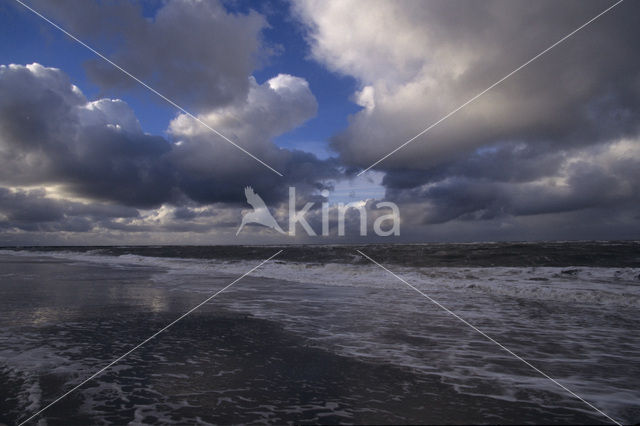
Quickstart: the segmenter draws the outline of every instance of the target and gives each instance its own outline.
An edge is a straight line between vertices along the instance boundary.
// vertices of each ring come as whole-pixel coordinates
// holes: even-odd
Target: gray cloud
[[[0,230],[15,230],[49,232],[87,232],[102,224],[106,223],[116,218],[123,218],[130,219],[140,217],[137,209],[101,203],[85,203],[49,197],[45,190],[40,189],[27,191],[23,190],[17,190],[13,191],[7,188],[0,187]]]
[[[170,139],[144,133],[133,112],[123,101],[115,99],[88,101],[60,70],[33,64],[0,66],[0,165],[0,184],[16,188],[3,190],[0,209],[4,217],[2,229],[83,232],[99,229],[128,232],[205,232],[234,223],[229,208],[239,215],[238,207],[245,204],[242,188],[250,184],[270,203],[278,203],[286,198],[288,184],[296,185],[303,194],[324,188],[323,180],[340,175],[334,160],[320,160],[310,153],[280,149],[272,143],[272,138],[299,125],[316,113],[317,103],[305,80],[287,75],[280,75],[260,85],[250,78],[247,103],[212,110],[200,117],[243,143],[249,149],[285,173],[285,178],[279,177],[206,129],[193,119],[182,115],[176,117],[169,129]],[[49,187],[46,192],[23,191],[20,187]],[[72,201],[69,197],[82,197],[83,202]],[[215,209],[202,209],[203,205],[216,205]],[[147,212],[138,218],[138,210]],[[51,198],[52,190],[58,197]]]
[[[178,207],[164,206],[162,208],[143,211],[131,207],[92,201],[75,201],[59,197],[44,189],[23,190],[0,187],[0,231],[5,239],[18,238],[26,231],[30,233],[71,235],[89,233],[98,238],[111,235],[125,241],[133,234],[138,235],[146,233],[168,234],[179,233],[205,233],[226,228],[235,229],[236,224],[234,220],[238,209],[222,204],[218,204],[201,207],[196,205]],[[60,242],[55,236],[42,236],[43,241]]]
[[[269,55],[269,48],[262,42],[261,31],[268,25],[263,16],[254,12],[245,15],[229,13],[219,1],[171,0],[164,3],[152,17],[143,16],[141,4],[122,0],[110,2],[99,2],[80,0],[53,2],[37,0],[33,2],[34,7],[56,20],[76,35],[98,44],[98,48],[120,66],[180,104],[197,110],[225,105],[235,101],[242,102],[247,95],[249,88],[247,78],[264,57]],[[138,83],[101,59],[96,58],[85,63],[89,77],[104,89],[129,89],[138,87]]]
[[[168,130],[168,137],[145,134],[130,106],[118,99],[102,98],[90,102],[62,71],[37,64],[1,66],[0,73],[0,184],[11,188],[3,204],[27,195],[31,202],[18,204],[29,211],[20,216],[14,207],[4,215],[3,229],[62,230],[73,220],[76,231],[102,230],[129,232],[204,232],[235,222],[239,206],[246,206],[242,189],[251,184],[269,203],[280,203],[287,195],[287,185],[296,185],[302,194],[325,188],[324,180],[341,175],[334,160],[321,160],[303,151],[280,149],[272,140],[316,115],[317,103],[305,80],[282,73],[260,85],[249,74],[271,51],[260,35],[268,23],[258,13],[236,14],[227,12],[220,2],[174,0],[163,3],[153,16],[143,16],[141,5],[125,1],[103,2],[72,1],[61,3],[34,1],[33,6],[100,49],[119,64],[170,97],[191,108],[201,118],[286,175],[282,179],[188,117],[178,114]],[[136,83],[99,60],[90,60],[86,65],[89,76],[104,89],[132,89]],[[142,216],[99,217],[90,212],[98,205],[131,208]],[[42,194],[22,189],[41,187]],[[203,206],[217,206],[204,212]],[[227,212],[233,206],[234,218]],[[65,199],[70,209],[62,208]]]
[[[421,221],[425,223],[441,223],[456,219],[469,220],[503,218],[510,215],[522,216],[570,212],[585,209],[624,210],[639,213],[640,191],[640,145],[637,140],[623,140],[615,143],[593,146],[589,148],[551,157],[534,155],[528,158],[520,159],[515,164],[522,164],[524,171],[520,172],[506,163],[504,170],[497,166],[504,154],[499,151],[473,157],[441,167],[436,173],[416,171],[406,173],[392,172],[386,175],[387,197],[400,203],[414,203],[422,201],[424,206]],[[529,168],[541,172],[534,176],[530,176]]]
[[[603,228],[607,217],[623,215],[628,226],[637,226],[638,176],[635,172],[640,164],[640,80],[634,42],[640,35],[636,20],[640,7],[637,2],[626,2],[376,167],[386,173],[383,182],[389,199],[403,204],[403,221],[416,227],[462,221],[476,224],[479,229],[517,217],[583,214],[579,211],[599,212]],[[340,155],[340,161],[355,169],[366,167],[610,5],[599,1],[535,2],[494,1],[479,3],[471,1],[370,1],[365,10],[350,2],[294,1],[295,16],[306,26],[312,57],[336,72],[356,77],[360,87],[353,97],[364,109],[352,116],[348,127],[332,137],[332,146]],[[577,237],[585,230],[575,225]],[[507,231],[494,229],[495,237]]]
[[[139,6],[130,2],[33,2],[37,7],[100,47],[106,39],[116,61],[181,103],[196,108],[199,117],[286,175],[280,178],[186,116],[177,114],[164,137],[145,134],[128,104],[108,97],[89,102],[61,71],[36,65],[2,67],[0,74],[0,185],[13,188],[0,190],[0,227],[5,230],[99,232],[118,237],[132,232],[147,241],[161,241],[167,233],[235,233],[240,206],[246,206],[241,188],[251,184],[285,224],[287,187],[295,184],[301,199],[321,201],[312,195],[334,181],[368,165],[609,5],[598,1],[535,2],[491,1],[480,4],[469,0],[383,2],[372,0],[365,7],[347,2],[295,1],[294,14],[306,27],[312,57],[337,73],[353,76],[359,85],[353,99],[363,107],[330,142],[340,158],[322,161],[307,152],[279,149],[272,140],[315,116],[318,105],[305,80],[284,74],[260,84],[249,75],[262,56],[270,53],[260,35],[267,22],[259,14],[229,14],[219,2],[167,1],[154,16],[143,16]],[[400,203],[404,241],[440,240],[638,237],[640,168],[640,80],[634,43],[640,34],[635,21],[640,7],[635,1],[625,3],[376,168],[384,174],[385,199]],[[132,82],[98,60],[87,63],[88,74],[105,90],[133,88]],[[319,230],[320,211],[314,208],[308,219]],[[247,237],[271,235],[256,227],[247,230]],[[349,230],[357,229],[355,212],[348,214]],[[370,200],[366,205],[371,217],[376,217]],[[20,188],[47,187],[39,192]]]
[[[366,167],[497,80],[604,8],[603,2],[518,2],[498,0],[480,3],[463,1],[434,1],[370,2],[366,11],[352,5],[309,1],[296,2],[298,14],[308,26],[313,57],[335,70],[356,77],[363,88],[355,97],[366,108],[353,117],[348,128],[334,137],[333,146],[347,164]],[[640,95],[639,75],[631,71],[636,60],[632,43],[640,34],[634,22],[640,6],[633,2],[621,6],[557,48],[381,164],[380,169],[425,169],[492,143],[513,141],[552,143],[554,147],[591,144],[636,134],[638,130],[638,111]]]
[[[166,165],[166,158],[171,149],[169,142],[162,138],[142,133],[132,112],[122,101],[106,99],[95,102],[88,102],[77,87],[73,86],[61,71],[33,64],[28,66],[0,66],[0,160],[4,166],[0,172],[0,178],[4,184],[23,185],[54,183],[63,184],[70,191],[78,195],[142,207],[157,205],[171,198],[172,172]]]
[[[316,114],[317,103],[305,79],[282,74],[260,84],[251,78],[247,103],[227,107],[200,114],[199,118],[233,139],[241,142],[244,147],[282,173],[285,177],[280,177],[254,161],[228,161],[237,155],[237,149],[214,135],[195,120],[182,113],[173,120],[169,128],[170,135],[176,142],[172,158],[175,169],[180,170],[179,185],[190,198],[202,202],[213,199],[213,194],[219,194],[218,201],[245,203],[242,187],[252,184],[266,202],[274,203],[288,197],[288,185],[296,185],[300,190],[309,192],[323,188],[322,181],[340,176],[338,165],[333,159],[320,161],[313,155],[302,151],[282,149],[270,142],[274,137],[298,126]]]

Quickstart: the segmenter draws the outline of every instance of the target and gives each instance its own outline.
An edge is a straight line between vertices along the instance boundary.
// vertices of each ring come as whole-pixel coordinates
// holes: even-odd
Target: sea
[[[640,424],[640,241],[564,242],[377,245],[6,247],[0,249],[0,424],[78,425],[91,424],[550,424]],[[134,348],[128,355],[83,384],[85,380]]]

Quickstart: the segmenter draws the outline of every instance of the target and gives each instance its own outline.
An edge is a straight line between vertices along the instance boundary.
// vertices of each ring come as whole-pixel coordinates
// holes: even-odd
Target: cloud
[[[310,153],[280,149],[272,142],[272,138],[299,125],[316,114],[317,102],[304,79],[282,74],[260,84],[250,77],[247,102],[213,110],[201,115],[201,119],[215,126],[285,173],[285,179],[279,177],[187,116],[178,115],[169,126],[169,139],[144,133],[134,113],[126,103],[117,99],[101,99],[88,101],[60,70],[33,64],[0,66],[0,165],[0,184],[15,188],[39,186],[49,187],[56,186],[63,196],[144,209],[184,207],[190,209],[218,203],[244,204],[242,188],[252,184],[268,202],[279,202],[287,196],[287,185],[292,184],[310,192],[323,188],[323,180],[340,175],[332,160],[320,160]],[[131,227],[132,223],[112,222],[100,225],[106,227]],[[21,220],[15,212],[8,215],[8,220]],[[52,208],[46,214],[63,213],[58,207]],[[175,215],[176,220],[187,210]]]
[[[261,32],[268,25],[263,16],[255,12],[236,14],[228,12],[219,1],[175,0],[166,1],[152,16],[144,16],[141,4],[122,0],[107,2],[73,0],[63,2],[33,1],[34,7],[60,23],[73,34],[96,43],[99,50],[123,68],[181,105],[198,110],[244,101],[249,89],[247,78],[264,57],[269,55],[270,48],[262,41]],[[139,84],[101,59],[96,58],[85,63],[89,77],[104,89],[129,90]],[[103,40],[110,40],[102,50]]]
[[[157,205],[171,198],[172,172],[167,166],[166,159],[171,150],[170,143],[161,137],[144,134],[128,106],[120,100],[103,99],[89,103],[79,89],[70,83],[67,76],[59,70],[33,64],[26,66],[12,65],[0,67],[0,161],[3,165],[0,175],[2,183],[16,185],[32,185],[48,183],[61,184],[76,195],[141,207]]]
[[[514,216],[525,216],[572,212],[587,209],[599,209],[639,212],[640,192],[640,144],[638,140],[622,140],[616,142],[573,151],[560,160],[555,155],[549,162],[546,155],[533,155],[529,158],[517,155],[515,164],[522,164],[524,170],[520,173],[509,169],[496,171],[496,166],[507,155],[499,151],[474,156],[464,161],[451,163],[430,174],[417,171],[405,174],[392,172],[385,176],[384,183],[388,188],[387,197],[399,203],[409,203],[424,202],[420,222],[425,223],[441,223],[453,220],[484,220]]]
[[[507,221],[511,218],[596,211],[604,217],[619,214],[637,221],[638,181],[634,171],[640,163],[640,75],[636,71],[639,58],[632,52],[640,31],[634,21],[640,9],[638,3],[624,3],[406,147],[375,167],[385,173],[386,198],[403,204],[404,221],[417,227],[464,221],[484,228],[490,221]],[[467,1],[370,1],[364,10],[354,2],[302,0],[294,2],[294,16],[304,24],[312,57],[335,72],[355,77],[359,85],[353,100],[364,108],[350,118],[348,127],[333,136],[331,143],[346,166],[364,169],[607,7],[598,1],[536,2],[489,1],[481,4]]]
[[[275,150],[275,145],[266,144],[270,139],[296,127],[315,115],[317,111],[317,102],[305,79],[285,74],[281,74],[259,85],[253,77],[249,77],[249,90],[246,102],[209,110],[200,114],[198,118],[217,130],[240,143],[248,150],[262,150],[255,155],[268,155]],[[198,122],[185,114],[180,114],[169,124],[169,131],[174,138],[184,141],[204,137],[218,148],[227,147],[231,150],[237,149],[220,138]]]
[[[334,159],[322,160],[307,152],[278,148],[272,140],[316,115],[318,104],[305,79],[282,73],[260,84],[250,74],[272,49],[261,37],[267,22],[259,13],[231,13],[218,1],[170,0],[149,15],[140,5],[125,1],[103,2],[72,1],[63,3],[33,1],[33,6],[94,46],[135,75],[195,112],[199,117],[286,175],[282,179],[185,115],[176,115],[164,136],[145,134],[133,110],[123,100],[107,98],[87,99],[61,70],[36,64],[1,66],[0,76],[0,184],[8,191],[32,199],[31,204],[19,204],[25,207],[41,205],[50,206],[51,219],[38,215],[20,218],[15,212],[5,215],[4,229],[34,229],[54,229],[55,218],[61,224],[86,219],[78,231],[167,232],[208,232],[215,226],[227,226],[245,203],[242,188],[251,184],[269,203],[281,203],[286,198],[288,185],[294,185],[304,194],[326,188],[325,179],[336,179],[341,174]],[[99,59],[85,63],[89,76],[105,90],[134,88],[138,84]],[[133,209],[141,216],[99,219],[86,212],[77,214],[60,208],[64,199],[78,211],[83,206],[106,205]]]
[[[145,210],[105,203],[88,201],[76,201],[56,196],[55,192],[42,188],[27,190],[0,187],[0,232],[6,242],[14,240],[29,244],[34,242],[34,235],[41,242],[49,244],[57,244],[75,240],[73,236],[91,234],[95,242],[156,241],[173,234],[195,234],[228,233],[235,232],[237,225],[237,208],[223,204],[215,204],[207,206],[163,206],[157,209]],[[25,233],[32,236],[23,240]]]
[[[370,1],[365,11],[349,2],[298,1],[295,8],[300,19],[306,23],[313,57],[335,71],[356,77],[362,86],[357,98],[366,109],[353,117],[348,128],[333,139],[333,147],[348,164],[366,167],[520,65],[601,10],[602,2],[539,2],[535,3],[494,1],[480,4],[456,1],[411,2]],[[613,138],[634,135],[638,130],[638,111],[640,92],[637,73],[629,72],[636,60],[629,42],[640,35],[633,23],[635,4],[625,4],[548,54],[381,164],[380,169],[406,168],[427,169],[443,160],[470,153],[486,144],[516,140],[533,143],[552,141],[557,146],[590,144]]]
[[[323,189],[322,180],[339,177],[340,173],[334,160],[319,160],[314,155],[300,151],[282,149],[270,142],[273,138],[298,126],[316,114],[317,102],[304,79],[285,74],[281,74],[261,84],[250,78],[250,90],[245,104],[229,106],[198,115],[200,119],[241,144],[246,149],[281,172],[285,177],[280,177],[254,161],[228,161],[237,155],[237,149],[219,138],[195,120],[184,114],[177,116],[169,125],[169,133],[176,142],[172,159],[175,168],[181,171],[180,186],[189,197],[200,202],[210,201],[217,194],[222,194],[217,200],[244,203],[243,187],[252,184],[257,191],[269,203],[281,201],[288,196],[288,185],[295,185],[302,190],[310,191]]]
[[[0,229],[4,231],[13,230],[48,232],[87,232],[93,230],[98,224],[110,221],[115,218],[125,218],[130,219],[139,217],[138,209],[100,203],[85,203],[50,197],[44,189],[29,190],[12,190],[8,188],[0,187]]]
[[[315,116],[319,106],[305,79],[284,73],[260,82],[250,75],[271,49],[261,36],[268,23],[256,12],[231,14],[217,1],[170,0],[151,14],[129,1],[89,2],[76,0],[68,2],[32,2],[37,8],[100,48],[130,71],[195,112],[198,117],[286,175],[282,179],[184,114],[175,115],[164,136],[145,134],[132,109],[122,100],[105,97],[87,99],[62,71],[37,64],[0,66],[0,226],[5,230],[91,232],[122,236],[131,231],[142,238],[180,233],[235,232],[241,206],[246,206],[241,188],[250,185],[272,206],[279,221],[286,223],[287,186],[295,185],[301,200],[320,202],[316,194],[355,170],[366,167],[605,8],[600,1],[534,2],[491,1],[480,4],[464,0],[387,2],[371,0],[364,9],[359,2],[295,0],[292,11],[305,28],[311,57],[333,72],[354,77],[357,85],[351,100],[362,107],[330,141],[340,157],[321,160],[306,152],[279,148],[273,140]],[[640,5],[626,2],[375,168],[386,190],[385,199],[400,203],[403,240],[426,240],[629,237],[637,234],[640,169],[640,85],[634,41],[640,35],[635,21]],[[90,77],[105,91],[133,89],[135,83],[98,59],[85,64]],[[316,207],[308,217],[318,229],[320,212]],[[363,200],[371,218],[375,216],[372,200]],[[262,235],[260,228],[251,228],[246,237]],[[355,212],[347,217],[353,224],[357,231]]]

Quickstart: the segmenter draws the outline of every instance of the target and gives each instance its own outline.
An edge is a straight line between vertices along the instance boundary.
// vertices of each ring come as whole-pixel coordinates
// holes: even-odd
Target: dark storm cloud
[[[0,157],[3,166],[0,177],[5,184],[23,185],[51,183],[63,184],[78,195],[99,199],[116,201],[128,205],[145,207],[157,205],[169,199],[173,185],[172,171],[167,167],[166,158],[172,147],[164,138],[146,135],[137,129],[127,128],[133,114],[129,108],[121,109],[111,117],[105,117],[105,104],[122,103],[115,100],[104,100],[98,103],[88,103],[80,91],[72,86],[64,74],[59,71],[35,64],[28,67],[16,66],[1,66],[0,71]]]
[[[281,204],[288,196],[287,186],[295,185],[301,195],[325,188],[324,180],[341,175],[335,160],[323,160],[303,151],[281,149],[272,142],[275,137],[296,127],[317,114],[317,103],[305,80],[283,73],[259,85],[250,74],[260,56],[269,54],[260,34],[267,22],[258,14],[229,14],[219,2],[176,0],[165,2],[153,17],[143,17],[139,5],[125,1],[103,2],[75,1],[60,3],[34,1],[33,6],[99,47],[106,43],[106,53],[125,68],[179,102],[195,107],[199,117],[286,175],[281,178],[187,116],[179,114],[170,125],[168,138],[144,133],[132,109],[122,100],[105,98],[89,101],[62,71],[37,64],[1,66],[0,75],[0,184],[13,188],[14,199],[24,186],[48,188],[43,193],[30,195],[31,202],[19,204],[30,211],[20,218],[15,209],[4,215],[3,229],[62,230],[72,226],[79,232],[100,229],[137,232],[202,232],[235,223],[239,206],[247,207],[243,187],[252,186],[268,203]],[[88,71],[103,88],[130,88],[132,80],[98,61],[89,62]],[[117,214],[111,218],[92,213],[97,205],[133,207],[136,214]],[[68,202],[68,209],[63,209],[63,198],[81,198],[86,203]],[[215,205],[216,212],[202,210],[201,205]],[[54,186],[55,198],[49,197]]]
[[[561,167],[557,163],[552,163],[551,173],[539,174],[548,180],[513,179],[521,174],[509,168],[497,172],[490,169],[499,169],[491,156],[487,156],[487,161],[480,165],[476,158],[469,165],[465,163],[453,164],[436,175],[426,175],[420,172],[404,176],[398,173],[387,174],[387,197],[402,204],[423,202],[425,207],[419,213],[422,223],[441,223],[456,219],[465,220],[487,220],[510,215],[521,216],[571,212],[579,210],[601,208],[640,211],[640,148],[636,142],[626,141],[612,146],[593,148],[586,153],[582,152],[585,158],[581,160],[566,156],[573,159]],[[544,170],[546,160],[542,156],[539,169]],[[416,182],[422,182],[422,186],[416,187]],[[557,174],[560,167],[562,174]]]
[[[346,164],[366,167],[514,69],[603,9],[608,4],[598,1],[558,2],[517,2],[500,0],[480,3],[471,1],[435,1],[371,2],[367,10],[330,3],[300,1],[296,8],[309,27],[313,56],[336,71],[356,77],[363,88],[355,98],[365,109],[353,116],[348,128],[334,137],[332,144]],[[467,155],[488,144],[513,141],[548,143],[551,150],[597,143],[636,135],[639,129],[640,85],[634,42],[640,35],[636,21],[640,8],[638,2],[626,2],[518,73],[379,165],[379,170],[408,169],[427,169],[461,155]],[[377,37],[382,27],[387,37]]]
[[[58,231],[79,232],[86,232],[91,230],[98,224],[110,221],[115,218],[136,218],[140,215],[136,209],[121,206],[98,203],[82,203],[48,197],[45,191],[41,190],[24,191],[24,190],[13,191],[7,188],[0,187],[0,229],[17,229],[29,231],[54,232]]]
[[[249,76],[265,46],[259,36],[266,23],[258,14],[229,15],[218,2],[167,1],[154,17],[143,17],[137,4],[129,2],[33,2],[41,9],[78,34],[109,48],[117,62],[181,103],[197,108],[198,117],[286,175],[280,178],[182,113],[170,123],[167,137],[145,135],[132,110],[121,100],[105,99],[89,102],[61,71],[38,66],[1,68],[0,74],[0,184],[11,187],[56,185],[64,195],[84,198],[87,203],[63,202],[43,194],[10,191],[4,194],[0,223],[3,229],[62,230],[106,229],[115,232],[201,232],[237,226],[238,207],[247,207],[242,188],[252,185],[283,221],[289,185],[296,186],[300,202],[317,201],[309,220],[319,230],[319,199],[311,196],[332,180],[366,167],[611,4],[598,1],[535,2],[450,0],[386,2],[371,0],[364,9],[360,3],[301,0],[292,7],[296,15],[307,27],[312,56],[333,71],[354,77],[360,86],[353,99],[363,107],[331,141],[340,159],[320,160],[307,152],[279,149],[272,140],[316,115],[318,105],[305,80],[284,74],[260,84]],[[404,238],[429,239],[571,238],[634,237],[640,221],[640,72],[636,45],[640,2],[626,2],[375,168],[385,174],[386,199],[400,203]],[[132,81],[97,60],[86,64],[91,77],[104,89],[131,88]],[[355,212],[348,213],[349,230],[357,229]]]
[[[518,73],[380,164],[375,169],[385,172],[386,198],[401,203],[404,223],[415,230],[423,224],[476,223],[479,229],[518,217],[546,216],[551,224],[550,214],[563,216],[591,210],[591,220],[600,215],[599,226],[606,226],[607,218],[623,215],[628,226],[637,226],[640,177],[635,171],[640,165],[640,64],[635,41],[640,38],[637,17],[640,13],[640,2],[625,2]],[[594,1],[540,2],[488,1],[431,1],[369,2],[367,10],[339,2],[298,1],[294,2],[296,15],[307,27],[313,57],[337,72],[355,77],[361,85],[353,97],[364,109],[352,116],[348,127],[333,137],[331,144],[347,167],[365,168],[613,3]],[[585,230],[576,226],[576,238]],[[502,233],[498,226],[490,232]]]
[[[304,79],[285,74],[281,74],[259,85],[253,78],[249,79],[250,87],[246,103],[233,105],[201,115],[202,119],[232,139],[241,141],[244,147],[282,173],[282,177],[252,160],[244,157],[239,162],[236,148],[221,140],[188,116],[180,115],[172,121],[169,130],[172,139],[176,141],[172,155],[173,167],[179,171],[179,186],[191,199],[201,202],[213,200],[245,204],[243,188],[249,185],[254,187],[267,203],[276,203],[288,197],[288,186],[293,185],[305,193],[324,188],[322,181],[340,176],[339,165],[334,159],[320,160],[314,155],[303,151],[281,149],[271,141],[279,135],[298,126],[316,114],[317,102]]]
[[[262,43],[260,33],[268,25],[262,16],[253,12],[246,15],[228,13],[219,1],[172,0],[165,2],[152,17],[143,16],[141,4],[123,0],[108,2],[77,0],[54,2],[37,0],[32,2],[35,8],[59,22],[71,32],[98,44],[99,50],[123,68],[178,103],[196,109],[215,107],[246,98],[249,87],[247,77],[270,49]],[[86,62],[86,68],[89,76],[104,89],[129,89],[137,87],[138,83],[101,59],[96,58]],[[101,49],[104,40],[110,41]]]
[[[285,177],[279,177],[206,129],[189,117],[179,115],[171,125],[171,140],[143,133],[133,111],[121,100],[105,99],[89,102],[60,70],[33,64],[26,66],[0,66],[0,184],[15,186],[57,185],[67,195],[144,209],[157,208],[165,204],[189,208],[203,204],[230,203],[236,206],[246,205],[243,188],[252,185],[268,203],[279,203],[288,197],[287,187],[294,184],[302,194],[325,188],[321,181],[339,176],[338,165],[332,160],[321,160],[309,153],[280,149],[272,143],[271,138],[303,122],[315,114],[317,104],[305,81],[291,76],[281,75],[261,85],[250,79],[249,103],[205,114],[202,119],[218,123],[220,128],[246,142],[246,146],[283,172]],[[73,225],[76,230],[90,230],[92,222],[104,228],[143,232],[155,229],[171,231],[199,231],[230,222],[230,218],[187,224],[172,223],[162,218],[143,222],[137,220],[137,210],[120,210],[115,205],[113,218],[129,220],[110,221],[106,203],[99,207],[71,202],[66,206],[41,194],[32,193],[20,205],[25,211],[10,206],[27,196],[21,192],[2,200],[7,210],[5,228],[15,221],[20,229],[40,229],[34,223],[47,223],[47,229],[56,229],[52,222],[59,219],[61,227]],[[173,218],[183,220],[190,210],[177,210]],[[192,219],[216,216],[199,211]],[[87,218],[88,222],[80,222],[80,216]]]
[[[201,208],[194,203],[188,206],[147,211],[141,213],[138,209],[115,204],[87,201],[74,201],[64,198],[54,197],[44,189],[18,190],[0,187],[0,231],[4,239],[21,231],[44,233],[86,233],[91,232],[95,234],[114,233],[124,234],[197,232],[202,233],[223,228],[229,228],[233,230],[237,227],[236,218],[238,210],[221,203]]]
[[[226,172],[222,175],[214,170],[203,172],[196,168],[190,170],[181,155],[185,153],[178,149],[176,153],[176,166],[181,172],[178,178],[180,190],[191,199],[200,203],[217,202],[215,201],[239,204],[246,204],[244,186],[252,186],[268,204],[274,204],[286,200],[288,196],[288,186],[294,186],[301,192],[307,194],[327,188],[323,181],[327,179],[335,179],[341,175],[336,160],[320,160],[312,154],[300,151],[293,151],[283,150],[278,153],[279,159],[275,164],[281,164],[280,169],[285,177],[276,176],[272,171],[257,167],[250,173],[240,167],[236,173]],[[198,154],[190,151],[190,155],[206,155],[207,151],[203,150]]]
[[[545,141],[536,144],[512,143],[502,143],[482,149],[468,155],[444,162],[425,170],[417,170],[413,169],[389,171],[383,178],[383,185],[391,189],[412,188],[426,184],[440,181],[452,177],[462,177],[501,182],[527,182],[551,175],[557,171],[569,153],[555,151]]]

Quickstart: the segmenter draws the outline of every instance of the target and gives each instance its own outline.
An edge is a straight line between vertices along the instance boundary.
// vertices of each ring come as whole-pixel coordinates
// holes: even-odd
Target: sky
[[[639,3],[625,0],[512,75],[513,71],[614,4],[608,0],[527,1],[495,0],[344,1],[284,0],[271,2],[174,0],[156,1],[32,0],[25,3],[118,65],[118,69],[14,0],[2,0],[0,10],[0,245],[55,244],[259,244],[384,242],[590,240],[640,239],[640,77],[637,52]],[[248,225],[236,236],[242,217],[252,210],[244,192],[250,185],[285,230],[291,218],[290,202],[298,212],[310,202],[305,219],[319,234],[326,214],[330,235],[285,235],[260,225]],[[389,230],[397,221],[400,235],[375,235],[374,222],[387,212],[380,203],[395,203],[399,213],[381,224]],[[345,215],[345,235],[338,235],[339,203],[354,203]],[[437,121],[434,127],[382,161],[375,163]],[[470,103],[465,103],[509,74],[506,79]],[[360,235],[361,209],[368,235]],[[296,201],[290,201],[290,186],[296,189]]]

